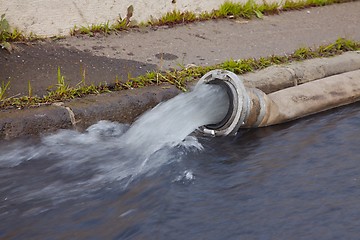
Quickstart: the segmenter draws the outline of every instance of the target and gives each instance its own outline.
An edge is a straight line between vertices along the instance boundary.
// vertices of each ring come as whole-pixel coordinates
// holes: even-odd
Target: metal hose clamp
[[[237,133],[241,125],[243,125],[245,120],[249,114],[251,105],[251,100],[246,90],[242,80],[237,75],[232,72],[225,70],[212,70],[204,75],[199,81],[195,87],[201,84],[215,84],[223,87],[226,91],[229,97],[229,108],[227,113],[224,119],[218,123],[212,124],[207,125],[200,127],[200,131],[206,134],[210,134],[216,136],[233,135]]]

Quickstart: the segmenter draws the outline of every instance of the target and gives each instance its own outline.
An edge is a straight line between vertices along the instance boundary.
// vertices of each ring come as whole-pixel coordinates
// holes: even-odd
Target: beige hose
[[[267,95],[268,97],[275,106],[270,108],[267,118],[259,126],[267,126],[285,122],[341,106],[356,102],[360,100],[360,70],[339,74],[310,82],[294,87],[284,89]]]
[[[239,128],[248,128],[269,126],[289,121],[355,102],[360,100],[360,70],[353,71],[331,76],[274,92],[267,95],[261,90],[254,88],[246,88],[238,76],[231,72],[222,70],[214,70],[204,75],[197,84],[219,84],[226,88],[232,105],[223,125],[212,128],[205,126],[200,129],[205,133],[209,133],[213,135],[223,135],[236,134]]]

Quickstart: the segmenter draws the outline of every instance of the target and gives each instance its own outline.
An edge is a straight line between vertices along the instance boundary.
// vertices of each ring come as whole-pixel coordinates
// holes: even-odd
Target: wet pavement
[[[27,45],[21,44],[17,45],[18,51],[12,54],[2,53],[0,63],[1,76],[11,82],[9,96],[28,95],[28,80],[30,82],[34,95],[44,95],[48,89],[56,88],[58,67],[60,67],[61,75],[64,75],[66,83],[72,86],[79,85],[84,78],[85,84],[114,83],[116,78],[119,80],[125,80],[130,76],[134,77],[144,74],[148,71],[156,69],[156,65],[132,60],[111,58],[102,56],[96,56],[88,51],[81,51],[74,48],[66,48],[56,42],[40,43]]]

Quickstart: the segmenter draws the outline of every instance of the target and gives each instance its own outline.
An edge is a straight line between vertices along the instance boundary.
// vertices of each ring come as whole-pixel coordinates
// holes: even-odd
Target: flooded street
[[[226,137],[212,138],[199,136],[186,138],[180,145],[162,148],[145,161],[153,167],[147,168],[130,154],[125,154],[117,142],[128,126],[116,123],[97,124],[85,134],[67,131],[37,139],[30,138],[0,144],[1,161],[0,166],[0,239],[223,239],[358,239],[360,232],[360,209],[359,205],[360,191],[360,103],[351,105],[278,126],[240,131],[236,137]],[[71,150],[77,148],[78,155]]]

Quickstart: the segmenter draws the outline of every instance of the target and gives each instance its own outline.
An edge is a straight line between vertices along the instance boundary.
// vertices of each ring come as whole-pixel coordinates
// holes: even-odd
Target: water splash
[[[227,112],[229,103],[225,92],[219,86],[207,85],[204,84],[197,87],[193,92],[186,94],[181,94],[174,98],[157,106],[150,111],[146,112],[139,120],[134,123],[128,131],[124,134],[123,139],[127,146],[133,150],[138,152],[145,156],[148,156],[165,146],[173,147],[179,144],[187,136],[200,126],[220,122],[225,116]]]
[[[140,175],[153,174],[159,167],[180,159],[190,149],[201,149],[202,147],[195,137],[189,135],[199,126],[219,122],[226,114],[229,102],[225,92],[219,86],[203,85],[189,93],[181,94],[170,100],[160,104],[143,115],[132,126],[106,121],[101,121],[91,126],[83,133],[71,130],[62,130],[55,134],[43,137],[39,143],[32,145],[16,142],[12,144],[5,144],[0,147],[0,191],[10,200],[22,202],[47,197],[57,202],[82,195],[86,195],[117,181],[124,186]]]

